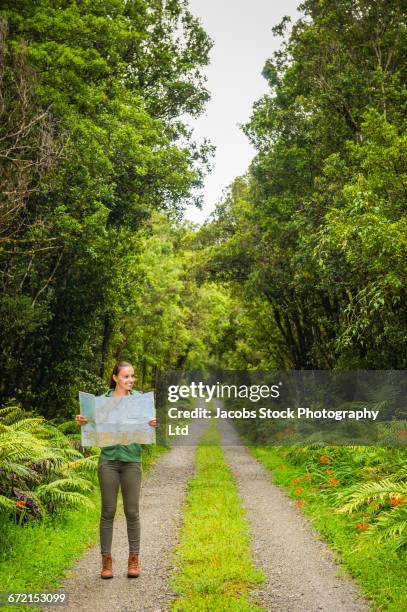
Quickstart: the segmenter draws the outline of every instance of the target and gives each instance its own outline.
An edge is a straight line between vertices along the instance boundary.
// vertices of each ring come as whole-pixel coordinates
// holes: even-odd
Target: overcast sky
[[[290,15],[294,21],[300,14],[295,10],[300,0],[189,0],[190,9],[193,15],[200,19],[204,28],[215,42],[210,55],[211,62],[205,71],[207,75],[207,86],[212,96],[204,115],[192,122],[197,140],[207,137],[216,147],[216,153],[211,174],[207,176],[203,190],[204,200],[204,207],[201,212],[195,207],[188,207],[186,217],[192,221],[200,223],[204,221],[221,197],[222,190],[230,184],[235,177],[244,173],[255,153],[248,140],[238,125],[246,122],[250,116],[253,103],[267,91],[267,85],[261,73],[266,60],[280,46],[281,38],[272,36],[271,28],[279,22],[284,15]]]

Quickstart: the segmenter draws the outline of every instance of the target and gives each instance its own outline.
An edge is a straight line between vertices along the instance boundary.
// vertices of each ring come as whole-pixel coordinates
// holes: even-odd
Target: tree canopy
[[[236,178],[208,223],[198,229],[182,220],[185,204],[194,201],[211,156],[210,143],[196,144],[185,117],[201,114],[208,99],[204,72],[212,42],[184,0],[112,0],[91,2],[3,0],[0,13],[0,168],[1,190],[0,219],[0,400],[13,398],[47,416],[64,417],[77,409],[77,390],[102,391],[112,362],[123,357],[135,363],[139,385],[152,386],[156,370],[216,366],[231,368],[381,369],[406,367],[406,267],[406,10],[401,0],[340,0],[336,2],[306,0],[300,7],[303,16],[293,24],[285,17],[272,31],[282,38],[280,48],[266,61],[263,72],[270,91],[256,102],[244,131],[258,152],[244,176]]]
[[[1,6],[2,31],[1,76],[3,114],[8,116],[0,135],[3,201],[0,218],[1,296],[0,300],[1,374],[0,388],[3,398],[15,394],[24,401],[47,406],[53,397],[53,411],[73,403],[79,384],[99,388],[106,363],[113,350],[108,345],[113,328],[123,314],[141,245],[139,231],[154,212],[163,211],[179,217],[192,188],[200,183],[210,147],[195,145],[185,124],[185,114],[200,114],[208,97],[203,70],[212,43],[183,0],[166,2],[151,0],[84,2],[71,1],[3,2]],[[18,380],[24,371],[24,384]]]
[[[207,248],[203,270],[208,277],[229,281],[243,308],[239,326],[240,344],[252,349],[237,360],[242,367],[317,368],[403,368],[406,364],[406,287],[405,283],[406,229],[405,205],[406,197],[406,7],[397,0],[375,2],[346,0],[335,3],[309,0],[300,5],[304,16],[294,24],[279,50],[266,62],[263,73],[269,84],[269,92],[254,105],[252,117],[243,129],[258,151],[245,177],[236,179],[225,201],[221,203],[205,235],[217,236]],[[285,35],[290,21],[286,17],[273,31],[277,35]]]

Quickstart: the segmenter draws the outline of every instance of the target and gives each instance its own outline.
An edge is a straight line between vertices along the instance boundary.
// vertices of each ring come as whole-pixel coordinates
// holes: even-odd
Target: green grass
[[[301,504],[301,508],[311,519],[313,525],[329,543],[331,547],[339,552],[345,568],[356,578],[365,594],[374,601],[374,610],[379,611],[399,612],[407,609],[407,550],[395,552],[390,543],[377,544],[364,538],[362,531],[355,528],[358,524],[368,522],[368,517],[363,514],[350,516],[336,513],[329,499],[330,491],[319,489],[304,466],[291,464],[287,457],[287,450],[265,447],[251,447],[252,454],[267,468],[273,471],[273,483],[286,487],[291,497]]]
[[[66,511],[64,515],[53,519],[47,518],[40,522],[31,522],[21,526],[14,524],[6,518],[1,519],[0,559],[1,591],[30,592],[54,591],[58,587],[66,569],[90,546],[94,545],[98,538],[98,526],[100,511],[99,493],[96,489],[90,497],[95,505],[92,509],[79,509]],[[12,610],[27,610],[40,609],[36,607],[13,606]]]
[[[193,612],[218,610],[239,612],[261,610],[256,606],[249,602],[246,597],[251,586],[262,582],[264,578],[263,573],[254,568],[251,556],[248,530],[237,489],[231,472],[225,463],[222,450],[219,445],[219,436],[216,430],[216,425],[212,422],[200,441],[196,454],[196,476],[189,482],[186,502],[184,522],[181,534],[181,541],[177,548],[175,561],[176,569],[172,582],[173,587],[179,596],[173,604],[172,610],[178,612],[184,611]]]
[[[100,496],[98,485],[89,498],[94,502],[94,509],[72,509],[59,516],[52,518],[45,518],[42,522],[31,521],[19,526],[5,517],[0,517],[0,591],[29,592],[54,591],[60,584],[66,572],[87,549],[99,541]],[[156,458],[166,450],[164,447],[152,446],[143,452],[143,470],[145,475]],[[35,607],[14,606],[1,609],[18,611],[39,609]],[[122,514],[122,501],[120,495],[117,516]]]
[[[40,523],[32,522],[20,527],[4,519],[1,524],[1,539],[0,543],[1,553],[0,562],[1,582],[2,590],[20,590],[25,591],[38,590],[46,585],[56,587],[62,570],[70,560],[80,554],[88,546],[96,542],[97,538],[97,528],[100,511],[99,494],[95,491],[91,497],[95,504],[93,509],[67,511],[64,517],[52,519],[45,519]]]

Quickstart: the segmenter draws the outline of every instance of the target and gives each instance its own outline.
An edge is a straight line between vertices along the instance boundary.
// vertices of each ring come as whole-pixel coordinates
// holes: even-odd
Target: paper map
[[[149,420],[155,417],[154,392],[118,397],[96,396],[83,392],[79,392],[80,413],[88,420],[87,424],[81,427],[81,446],[88,446],[103,447],[118,444],[128,444],[132,443],[147,444],[155,444],[155,429],[148,424]]]

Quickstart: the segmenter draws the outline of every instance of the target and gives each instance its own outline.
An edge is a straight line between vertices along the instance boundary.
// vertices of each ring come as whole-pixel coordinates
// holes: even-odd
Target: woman
[[[111,549],[113,530],[113,522],[116,510],[119,484],[121,488],[124,510],[126,518],[129,547],[128,570],[128,577],[138,577],[140,573],[139,548],[140,542],[139,500],[141,484],[142,469],[141,464],[141,446],[135,443],[125,445],[119,444],[102,448],[98,464],[98,475],[101,493],[102,504],[100,524],[100,536],[102,560],[102,566],[101,577],[105,579],[113,578]],[[120,397],[138,394],[138,392],[132,390],[134,382],[134,370],[130,363],[121,361],[114,367],[107,396]],[[76,415],[76,422],[83,427],[87,421],[83,415]],[[149,421],[150,426],[155,427],[159,424],[155,418]]]

